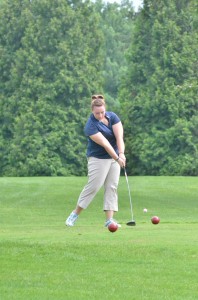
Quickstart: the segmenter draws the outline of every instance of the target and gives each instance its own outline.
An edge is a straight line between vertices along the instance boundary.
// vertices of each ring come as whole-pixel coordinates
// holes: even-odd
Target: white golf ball
[[[145,208],[143,210],[144,213],[147,213],[148,210]]]

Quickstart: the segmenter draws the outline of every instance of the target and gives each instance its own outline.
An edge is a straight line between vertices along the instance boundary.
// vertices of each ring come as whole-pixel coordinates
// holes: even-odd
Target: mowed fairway
[[[132,197],[136,227],[125,226],[131,219],[129,197],[125,177],[122,175],[119,186],[119,211],[115,217],[123,225],[116,233],[110,233],[104,226],[104,215],[102,211],[103,191],[100,191],[90,206],[80,217],[74,228],[67,228],[64,223],[67,216],[75,206],[77,198],[86,181],[86,177],[78,177],[0,178],[0,300],[6,300],[38,300],[60,300],[64,299],[73,300],[95,300],[109,299],[128,300],[136,299],[198,300],[198,177],[129,177],[129,182],[132,192]],[[153,225],[150,220],[153,215],[159,216],[161,220],[158,225]],[[142,212],[144,208],[148,209],[147,213]]]

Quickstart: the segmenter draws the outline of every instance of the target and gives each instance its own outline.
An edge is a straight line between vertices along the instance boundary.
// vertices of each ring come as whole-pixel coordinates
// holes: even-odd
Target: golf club
[[[133,218],[133,211],[132,202],[130,189],[129,185],[128,178],[126,171],[126,168],[124,168],[124,171],[127,184],[129,196],[130,201],[131,215],[131,221],[127,222],[126,225],[131,226],[135,226],[136,224]]]

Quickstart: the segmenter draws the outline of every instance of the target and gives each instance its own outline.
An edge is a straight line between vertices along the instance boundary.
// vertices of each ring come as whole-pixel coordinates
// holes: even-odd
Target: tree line
[[[128,174],[133,175],[198,175],[198,122],[197,73],[197,8],[195,0],[144,1],[144,7],[136,14],[133,9],[132,1],[124,0],[120,3],[105,4],[100,0],[95,1],[63,0],[0,0],[0,176],[66,176],[75,175],[80,176],[86,174],[86,158],[85,153],[87,141],[82,130],[90,111],[90,96],[94,93],[103,93],[107,101],[107,109],[115,111],[121,118],[124,125]]]

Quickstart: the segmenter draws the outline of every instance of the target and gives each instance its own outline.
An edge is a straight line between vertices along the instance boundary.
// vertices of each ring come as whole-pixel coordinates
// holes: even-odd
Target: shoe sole
[[[74,225],[75,224],[71,224],[67,222],[65,222],[65,225],[69,227],[73,227]]]

